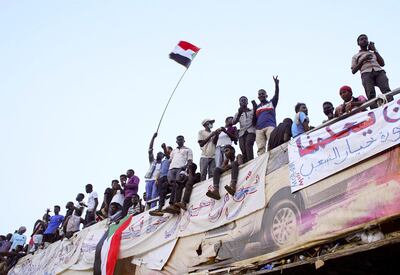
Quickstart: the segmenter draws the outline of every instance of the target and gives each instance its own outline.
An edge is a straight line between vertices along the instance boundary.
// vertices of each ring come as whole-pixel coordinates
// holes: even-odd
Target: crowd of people
[[[99,207],[99,197],[91,184],[87,184],[85,189],[87,198],[85,202],[85,194],[78,193],[74,202],[70,201],[66,205],[65,215],[60,214],[61,208],[58,204],[54,206],[53,213],[48,209],[41,219],[36,220],[33,230],[27,245],[26,227],[22,226],[12,234],[0,235],[0,248],[2,268],[10,268],[19,258],[27,253],[33,253],[38,249],[63,238],[70,238],[83,227],[87,227],[106,218],[108,223],[115,223],[127,215],[136,215],[150,208],[149,214],[153,216],[162,216],[166,213],[177,215],[186,210],[189,202],[194,184],[209,178],[213,179],[213,188],[204,195],[216,200],[221,199],[219,184],[222,173],[230,170],[232,182],[224,187],[228,194],[234,197],[240,165],[254,159],[253,148],[256,142],[257,154],[261,155],[270,150],[311,129],[307,106],[303,103],[296,103],[293,120],[287,117],[277,125],[276,114],[279,98],[279,78],[274,76],[275,91],[271,100],[267,100],[268,96],[264,88],[258,91],[258,102],[251,100],[252,110],[247,97],[243,96],[239,98],[239,108],[233,116],[227,116],[224,125],[213,131],[215,120],[207,118],[201,122],[202,129],[198,133],[198,143],[201,150],[199,173],[193,159],[193,151],[185,145],[185,138],[181,135],[176,137],[177,148],[161,144],[162,150],[154,156],[154,142],[158,134],[154,134],[150,141],[148,153],[149,169],[145,175],[145,192],[143,196],[144,206],[138,192],[140,180],[131,168],[117,179],[112,180],[110,187],[104,191],[103,201]],[[339,95],[344,102],[335,108],[331,102],[324,102],[321,109],[327,118],[325,122],[348,113],[368,100],[376,97],[375,86],[379,87],[382,93],[390,92],[387,76],[383,69],[384,63],[373,42],[369,42],[367,35],[363,34],[356,39],[361,50],[352,58],[352,73],[360,72],[366,95],[353,96],[352,88],[346,85],[339,88]],[[241,154],[236,154],[233,144],[239,144]],[[169,205],[165,206],[169,194]],[[387,96],[389,102],[394,98]],[[371,108],[379,107],[374,103]]]

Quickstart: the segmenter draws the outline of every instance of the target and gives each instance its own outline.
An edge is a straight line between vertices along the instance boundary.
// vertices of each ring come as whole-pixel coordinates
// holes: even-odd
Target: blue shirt
[[[168,159],[164,158],[166,159],[162,160],[161,164],[160,173],[160,177],[167,176],[170,164],[170,159]]]
[[[51,217],[47,228],[44,233],[45,234],[51,234],[55,233],[55,232],[62,222],[63,222],[64,216],[60,215],[55,215]]]
[[[11,247],[9,251],[11,251],[16,248],[17,245],[21,245],[23,247],[25,245],[27,237],[24,235],[17,232],[13,234],[11,240],[10,240],[12,243]]]
[[[300,112],[299,115],[299,124],[296,124],[296,118],[295,118],[291,128],[292,136],[293,138],[305,132],[303,125],[303,122],[309,120],[307,116],[304,112]]]
[[[259,130],[263,129],[267,127],[276,127],[276,117],[275,108],[277,105],[278,101],[277,97],[274,96],[271,101],[267,101],[265,104],[261,103],[257,106],[256,113],[256,119],[257,117],[256,125],[256,129]]]

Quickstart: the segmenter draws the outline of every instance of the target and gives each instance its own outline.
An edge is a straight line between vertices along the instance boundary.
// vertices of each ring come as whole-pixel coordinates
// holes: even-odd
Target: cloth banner
[[[162,270],[162,269],[167,262],[176,244],[177,240],[178,239],[175,239],[167,243],[162,246],[141,255],[135,255],[131,261],[132,264],[139,266],[146,266],[146,268],[154,270]]]
[[[229,170],[221,177],[220,186],[221,200],[215,200],[210,198],[205,195],[212,185],[212,179],[196,184],[193,190],[189,204],[187,206],[187,211],[182,211],[180,215],[165,214],[161,217],[152,217],[146,212],[136,216],[122,234],[120,250],[120,258],[123,258],[143,254],[163,245],[178,237],[185,236],[207,231],[221,226],[232,221],[245,216],[261,208],[265,207],[265,176],[268,159],[268,153],[240,167],[237,186],[237,190],[234,197],[230,196],[223,187],[230,184],[231,175]],[[170,251],[168,255],[164,255],[160,258],[168,259]]]
[[[399,143],[400,139],[400,100],[396,100],[374,110],[361,112],[341,121],[335,123],[308,134],[303,134],[291,140],[288,147],[289,159],[289,178],[291,185],[291,191],[294,192],[299,190],[378,153]]]
[[[68,269],[71,270],[90,270],[93,266],[95,248],[98,241],[104,233],[105,230],[106,220],[84,229],[69,239],[64,238],[62,241],[58,241],[50,245],[44,249],[37,250],[34,255],[29,255],[20,259],[14,268],[8,274],[29,274],[33,275],[46,274],[58,274]]]
[[[119,258],[134,256],[133,261],[138,264],[154,269],[161,270],[171,254],[178,238],[182,236],[187,236],[210,230],[243,217],[265,207],[265,175],[268,158],[268,153],[264,155],[240,167],[236,193],[233,198],[225,191],[224,186],[230,184],[230,169],[221,177],[220,186],[221,199],[217,201],[206,196],[206,192],[212,185],[212,179],[197,184],[193,189],[190,202],[187,206],[188,210],[183,212],[179,215],[166,214],[162,217],[151,217],[147,211],[132,218],[127,226],[121,233],[120,246],[115,251]],[[52,244],[45,249],[39,249],[34,255],[30,255],[21,259],[9,274],[57,274],[67,270],[83,271],[92,269],[95,258],[96,247],[107,229],[107,219],[83,230],[69,240],[65,239]]]

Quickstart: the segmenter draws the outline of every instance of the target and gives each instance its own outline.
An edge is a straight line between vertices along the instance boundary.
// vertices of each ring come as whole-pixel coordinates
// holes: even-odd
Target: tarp
[[[268,153],[252,161],[240,168],[237,186],[237,191],[234,197],[230,196],[223,187],[230,184],[230,170],[221,177],[220,187],[221,199],[215,200],[210,198],[205,195],[207,191],[212,185],[212,179],[197,184],[193,190],[190,202],[187,206],[188,210],[179,215],[173,215],[167,214],[162,217],[152,217],[146,212],[134,217],[130,226],[123,232],[122,236],[120,252],[120,257],[123,258],[142,254],[152,250],[178,237],[187,236],[210,230],[245,216],[257,210],[265,207],[265,173],[268,160]],[[169,254],[164,256],[168,258]]]
[[[106,221],[103,221],[81,231],[70,239],[64,239],[49,245],[47,248],[36,251],[34,255],[29,255],[19,260],[17,264],[8,274],[57,274],[67,270],[92,270],[94,259],[94,252],[97,244],[100,238],[103,234],[106,228]]]
[[[194,187],[190,202],[187,206],[188,210],[179,215],[166,214],[162,217],[151,217],[147,211],[134,217],[128,227],[123,231],[121,240],[119,258],[133,257],[134,262],[148,268],[161,270],[168,260],[178,238],[208,231],[250,214],[265,207],[265,174],[268,161],[268,153],[246,164],[240,168],[237,186],[237,191],[234,197],[230,196],[223,187],[230,184],[230,170],[221,177],[220,187],[221,199],[217,201],[206,196],[206,192],[212,185],[212,180],[201,182]],[[37,251],[34,256],[25,257],[19,261],[10,274],[57,274],[68,270],[89,270],[93,267],[96,245],[106,230],[106,220],[83,230],[78,234],[69,240],[67,239],[52,244],[46,249]]]
[[[283,163],[282,167],[271,172],[264,179],[263,201],[268,203],[253,212],[228,221],[220,226],[201,232],[179,237],[181,233],[179,225],[183,219],[176,216],[170,218],[174,223],[176,244],[162,239],[165,235],[159,233],[171,232],[170,223],[167,228],[168,220],[161,224],[156,223],[158,218],[151,219],[152,223],[143,222],[137,227],[133,226],[130,234],[155,230],[153,249],[131,256],[121,257],[126,259],[117,263],[117,270],[133,268],[132,274],[185,274],[192,271],[213,270],[218,267],[240,266],[257,261],[265,261],[308,248],[337,238],[346,234],[400,215],[400,146],[397,146],[332,175],[295,193],[291,192],[289,178],[289,166]],[[32,256],[23,257],[11,274],[54,274],[56,269],[46,268],[43,261],[48,261],[48,267],[60,266],[61,243],[55,243],[47,249]],[[91,244],[97,243],[97,233],[90,233],[92,229],[103,233],[105,229],[98,224],[88,228],[83,239],[81,250],[86,247],[87,253],[80,255],[78,262],[63,272],[70,272],[72,267],[91,268],[90,262],[93,266],[94,249]],[[124,243],[143,250],[135,240],[126,238]],[[127,245],[120,249],[126,254],[133,253]],[[223,210],[220,218],[227,218],[227,212]],[[40,267],[32,270],[29,263]],[[150,217],[143,213],[143,221]],[[190,206],[197,205],[198,201],[194,200]],[[246,166],[240,171],[248,171]],[[202,190],[201,183],[197,190]],[[74,257],[68,257],[72,262]],[[161,245],[156,245],[157,240]]]
[[[400,140],[400,100],[397,100],[374,110],[362,112],[311,133],[301,135],[291,140],[288,147],[289,157],[289,176],[292,192],[299,190],[348,167],[357,163],[386,149],[399,144]]]
[[[178,239],[175,239],[153,250],[143,254],[134,256],[131,262],[133,264],[140,266],[144,265],[149,269],[157,270],[161,270],[164,266],[168,260],[169,256],[172,252],[175,246]],[[168,258],[165,256],[168,255]]]
[[[313,185],[292,194],[290,190],[287,165],[266,176],[266,185],[267,207],[219,228],[206,232],[201,240],[196,239],[197,235],[187,237],[184,242],[188,244],[193,241],[194,245],[175,250],[163,270],[179,270],[174,274],[185,274],[191,271],[214,270],[218,267],[228,268],[233,265],[239,267],[252,263],[271,260],[324,243],[329,242],[357,230],[400,216],[400,150],[400,146],[397,147],[337,173]],[[201,257],[194,255],[201,243],[202,256],[208,256],[211,261],[207,262],[203,259],[202,266],[193,261]],[[215,256],[206,252],[215,252]]]

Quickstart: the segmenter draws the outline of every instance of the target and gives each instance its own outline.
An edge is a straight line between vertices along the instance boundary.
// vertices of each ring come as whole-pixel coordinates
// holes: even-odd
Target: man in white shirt
[[[176,142],[179,146],[173,150],[170,155],[170,164],[168,174],[168,179],[169,183],[172,187],[170,200],[169,202],[170,206],[166,208],[174,208],[173,210],[180,211],[179,208],[175,208],[174,207],[176,191],[178,187],[179,173],[185,170],[192,165],[193,159],[193,154],[192,150],[184,145],[185,141],[184,137],[180,135],[176,137]]]
[[[25,245],[27,237],[23,234],[26,232],[26,227],[22,226],[21,226],[17,232],[13,234],[11,239],[10,242],[12,243],[10,249],[10,251],[14,250],[17,246],[17,245],[21,245],[22,247]]]
[[[198,142],[202,151],[200,161],[200,165],[201,181],[206,180],[208,174],[208,178],[212,178],[215,167],[215,151],[216,147],[213,141],[213,137],[215,136],[216,132],[211,132],[212,127],[215,120],[209,119],[204,119],[202,122],[203,129],[199,131],[198,136]]]
[[[213,139],[214,143],[216,144],[215,157],[215,166],[217,167],[221,167],[224,161],[224,147],[227,145],[231,145],[233,140],[237,144],[237,130],[235,126],[234,127],[232,123],[234,118],[230,116],[225,119],[225,126],[220,128],[216,130],[216,134]]]
[[[98,204],[98,196],[97,192],[93,191],[93,187],[92,184],[87,184],[85,188],[86,188],[86,193],[88,194],[87,207],[85,220],[86,222],[86,226],[90,225],[94,223],[95,223],[95,214]]]

